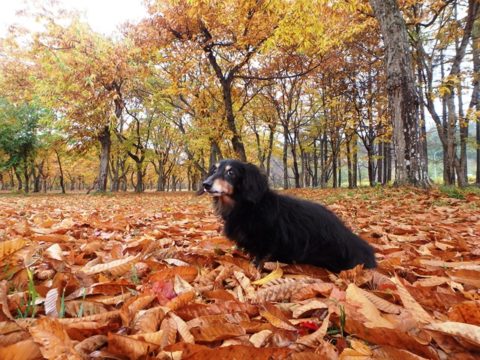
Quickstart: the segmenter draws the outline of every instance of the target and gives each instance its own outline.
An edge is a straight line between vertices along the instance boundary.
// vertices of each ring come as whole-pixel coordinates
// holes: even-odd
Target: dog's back
[[[335,272],[351,268],[361,263],[367,268],[374,268],[376,264],[372,247],[353,233],[330,211],[319,204],[273,193],[269,191],[259,203],[254,206],[239,203],[231,214],[225,220],[225,235],[234,240],[248,252],[255,256],[257,260],[266,258],[288,263],[304,263],[323,267]]]

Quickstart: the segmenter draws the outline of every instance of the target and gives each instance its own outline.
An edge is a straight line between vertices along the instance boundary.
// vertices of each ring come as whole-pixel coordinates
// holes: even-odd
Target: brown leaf
[[[108,333],[108,350],[110,353],[128,357],[130,359],[134,360],[142,358],[149,354],[152,351],[158,348],[158,345],[139,340],[129,337],[111,333]]]
[[[466,341],[474,346],[478,350],[480,350],[480,326],[456,322],[447,321],[447,322],[429,324],[424,327],[425,329],[432,330],[458,337]]]
[[[0,282],[0,305],[3,313],[7,318],[12,320],[14,319],[11,313],[10,312],[9,308],[7,295],[8,289],[7,287],[8,283],[6,280],[4,280]]]
[[[204,342],[210,342],[227,339],[233,337],[241,336],[246,334],[245,330],[240,326],[235,324],[215,322],[210,325],[206,326],[192,328],[191,332],[195,339],[195,341]]]
[[[299,280],[295,279],[276,279],[268,283],[257,292],[256,298],[258,302],[276,302],[288,300],[297,292],[304,287],[317,281],[310,279]]]
[[[418,321],[425,324],[430,323],[434,320],[421,306],[413,297],[408,291],[406,287],[403,284],[402,280],[397,276],[394,281],[397,286],[398,292],[403,304],[407,310],[409,310],[413,317]]]
[[[195,292],[193,291],[189,291],[183,293],[169,301],[165,306],[166,307],[174,311],[184,306],[190,302],[195,298]]]
[[[34,341],[40,345],[40,350],[43,356],[48,359],[76,359],[81,360],[82,358],[79,352],[74,349],[74,344],[71,340],[62,324],[56,320],[48,318],[43,318],[38,320],[34,326],[29,328],[29,331]]]
[[[272,334],[272,330],[262,330],[250,336],[249,341],[251,343],[257,348],[262,347],[267,340]]]
[[[84,355],[84,357],[88,356],[90,353],[100,348],[105,344],[106,344],[108,339],[107,336],[103,335],[94,335],[89,337],[75,345],[75,350]]]
[[[40,348],[32,339],[25,339],[27,340],[20,341],[14,344],[7,346],[0,346],[0,359],[5,360],[38,360],[42,358],[43,353],[41,353]],[[60,356],[59,359],[63,359]],[[68,359],[65,356],[64,359]]]
[[[262,360],[281,359],[285,359],[289,353],[289,349],[273,348],[257,348],[249,346],[239,345],[232,346],[228,346],[214,349],[207,349],[198,351],[184,359],[195,360],[211,360],[213,356],[218,359],[249,359]]]
[[[430,346],[425,344],[423,340],[417,338],[409,334],[391,328],[381,327],[368,327],[365,325],[366,321],[359,313],[356,307],[346,304],[345,307],[346,317],[345,329],[348,333],[353,334],[357,337],[367,341],[373,344],[382,345],[387,345],[408,350],[414,353],[427,358],[438,360],[439,358],[438,353]]]
[[[185,343],[194,343],[195,341],[194,337],[190,331],[187,324],[179,317],[173,313],[170,313],[170,316],[173,320],[176,326],[176,328]]]
[[[388,346],[382,346],[372,350],[374,358],[377,359],[405,360],[427,360],[427,358],[422,357],[405,350],[392,347]]]
[[[355,284],[349,284],[346,293],[346,297],[348,302],[359,305],[358,311],[369,321],[365,325],[372,328],[386,328],[393,329],[394,325],[382,316],[377,308],[364,294]]]
[[[480,326],[480,301],[469,301],[467,302],[463,302],[455,305],[449,310],[448,315],[449,319],[456,322],[461,322],[470,324]]]
[[[271,324],[275,327],[281,329],[291,331],[296,331],[296,328],[288,322],[281,319],[270,312],[265,310],[261,311],[260,310],[260,315],[263,317]]]

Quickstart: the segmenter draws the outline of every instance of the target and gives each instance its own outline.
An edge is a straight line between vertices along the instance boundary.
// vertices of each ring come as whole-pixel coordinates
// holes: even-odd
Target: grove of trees
[[[260,165],[276,187],[328,187],[391,184],[430,187],[434,169],[443,169],[434,180],[450,185],[480,184],[480,3],[475,0],[238,0],[148,0],[146,17],[137,23],[124,24],[112,38],[94,32],[78,14],[47,4],[30,9],[23,16],[37,22],[35,26],[12,26],[0,45],[0,190],[45,191],[127,191],[196,189],[212,164],[222,158],[233,157]]]

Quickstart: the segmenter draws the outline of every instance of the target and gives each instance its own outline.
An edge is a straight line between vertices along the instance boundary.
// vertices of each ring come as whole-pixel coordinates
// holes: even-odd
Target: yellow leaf
[[[0,259],[5,257],[15,252],[20,249],[24,246],[26,241],[25,240],[21,238],[16,238],[18,239],[9,240],[0,242]]]
[[[273,314],[267,311],[260,311],[260,315],[266,319],[270,324],[276,327],[284,330],[295,331],[296,331],[296,328],[292,325],[280,319]]]
[[[283,271],[277,262],[277,266],[276,269],[269,274],[263,278],[253,282],[252,281],[252,285],[263,285],[271,281],[282,277],[283,275]]]

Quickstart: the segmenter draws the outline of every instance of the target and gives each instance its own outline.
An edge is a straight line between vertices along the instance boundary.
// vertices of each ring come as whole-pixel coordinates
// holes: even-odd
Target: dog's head
[[[219,199],[224,202],[232,201],[231,203],[245,201],[253,203],[258,203],[268,190],[268,183],[266,178],[255,165],[234,160],[223,160],[211,167],[208,177],[203,183],[203,190],[214,197]]]

